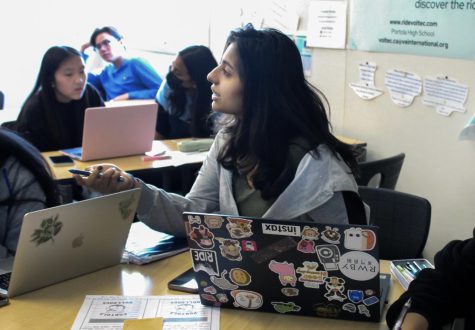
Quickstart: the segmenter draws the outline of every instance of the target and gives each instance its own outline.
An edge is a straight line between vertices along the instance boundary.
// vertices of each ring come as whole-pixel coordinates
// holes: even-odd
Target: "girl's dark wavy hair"
[[[190,127],[191,131],[191,136],[196,137],[207,137],[211,134],[207,124],[207,120],[211,112],[211,84],[207,79],[208,73],[216,67],[217,63],[209,48],[200,45],[196,45],[185,48],[178,53],[184,64],[190,77],[196,85],[196,101],[192,110],[191,123]],[[186,93],[184,88],[179,88],[175,90],[172,89],[168,99],[173,106],[173,115],[179,116],[185,111],[186,101]]]
[[[56,112],[57,102],[54,86],[56,72],[65,61],[73,57],[81,58],[80,52],[74,48],[67,46],[53,46],[46,51],[43,57],[35,84],[32,91],[27,98],[23,106],[24,107],[35,95],[39,95],[45,111],[46,122],[51,133],[53,141],[57,145],[59,145],[65,135],[69,134],[60,123]],[[73,105],[79,103],[72,101]],[[22,117],[22,111],[19,117]]]
[[[44,191],[46,198],[46,207],[52,207],[58,205],[60,201],[57,187],[51,176],[51,172],[48,165],[42,156],[39,150],[34,147],[34,146],[14,132],[2,127],[0,129],[0,166],[8,157],[12,156],[32,173]],[[13,202],[20,202],[17,200],[13,200]]]
[[[331,132],[331,126],[326,113],[327,100],[324,94],[305,80],[300,53],[292,40],[280,31],[273,29],[256,30],[250,24],[246,26],[232,31],[228,37],[225,49],[233,42],[237,47],[238,61],[237,66],[240,79],[243,85],[243,112],[232,120],[224,129],[230,138],[218,156],[218,160],[226,169],[239,170],[243,175],[253,171],[253,183],[264,199],[275,198],[281,194],[293,179],[295,174],[290,165],[288,152],[290,141],[298,137],[303,138],[309,145],[309,149],[314,157],[319,157],[316,148],[321,144],[326,145],[336,157],[344,160],[353,173],[357,173],[357,163],[350,146],[339,141]]]

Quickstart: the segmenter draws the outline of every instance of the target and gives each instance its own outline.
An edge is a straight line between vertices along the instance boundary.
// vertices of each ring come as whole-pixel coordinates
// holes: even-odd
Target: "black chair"
[[[356,179],[359,186],[372,186],[371,184],[374,180],[379,178],[379,182],[374,186],[377,188],[395,189],[400,172],[406,155],[402,153],[395,156],[378,160],[359,163],[360,171],[360,175]]]
[[[17,121],[16,120],[14,121],[8,121],[1,123],[0,127],[1,126],[7,128],[11,130],[16,130],[16,125]]]
[[[4,107],[4,94],[1,90],[0,92],[0,109],[1,111]]]
[[[424,198],[409,194],[388,189],[381,188],[359,187],[359,192],[362,199],[370,208],[370,224],[379,227],[380,258],[389,260],[400,259],[420,258],[426,243],[430,227],[431,213],[431,204]]]

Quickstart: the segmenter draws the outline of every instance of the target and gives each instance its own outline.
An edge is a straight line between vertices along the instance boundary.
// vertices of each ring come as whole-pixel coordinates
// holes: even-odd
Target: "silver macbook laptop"
[[[155,102],[149,104],[106,107],[86,108],[83,133],[82,147],[60,150],[64,153],[75,159],[85,161],[142,154],[152,149],[152,144],[154,139],[158,106]]]
[[[140,188],[104,196],[83,201],[28,213],[24,217],[13,265],[9,264],[9,259],[0,265],[1,275],[3,282],[10,282],[4,287],[0,287],[0,294],[12,297],[87,273],[120,263],[123,251],[140,196]],[[4,272],[12,266],[11,272]]]

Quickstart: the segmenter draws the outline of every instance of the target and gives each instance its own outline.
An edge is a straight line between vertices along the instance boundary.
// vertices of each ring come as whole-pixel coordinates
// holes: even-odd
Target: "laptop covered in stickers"
[[[25,214],[22,225],[15,256],[12,264],[4,265],[0,258],[0,294],[12,297],[107,267],[119,264],[140,197],[141,188],[130,190],[36,211]]]
[[[384,290],[380,286],[378,228],[373,226],[320,224],[311,222],[302,222],[262,219],[248,217],[186,212],[183,215],[200,298],[202,304],[248,310],[352,320],[379,322],[388,291],[390,279],[389,274],[381,274]]]

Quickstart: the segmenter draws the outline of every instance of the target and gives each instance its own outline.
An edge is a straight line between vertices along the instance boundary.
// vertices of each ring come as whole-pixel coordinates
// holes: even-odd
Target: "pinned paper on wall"
[[[421,94],[422,88],[422,79],[416,74],[401,70],[395,69],[391,69],[386,72],[385,79],[385,84],[389,91],[392,101],[397,105],[401,107],[407,107],[412,104],[415,97]]]
[[[268,9],[264,15],[262,27],[267,28],[275,28],[285,32],[292,32],[297,30],[300,18],[300,16],[293,10],[289,4],[284,1],[280,0],[272,0],[269,5]]]
[[[424,90],[423,93],[423,104],[436,109],[437,113],[448,117],[453,111],[464,113],[466,110],[464,106],[468,93],[468,86],[461,84],[456,80],[447,76],[440,75],[434,78],[428,78],[424,79],[423,86]]]
[[[251,6],[247,6],[243,5],[243,6],[239,8],[240,12],[240,24],[241,26],[245,26],[246,24],[250,23],[256,28],[262,28],[262,27],[264,23],[264,18],[261,12],[255,8]]]
[[[376,88],[374,82],[374,74],[377,67],[375,63],[369,62],[363,62],[359,64],[360,77],[360,81],[356,83],[350,83],[350,86],[359,97],[366,100],[370,100],[375,98],[385,93],[380,89]]]
[[[470,119],[464,128],[459,135],[459,140],[475,140],[475,113]]]
[[[344,49],[346,41],[347,1],[335,1],[321,0],[319,1],[310,1],[308,16],[309,20],[307,28],[308,43],[308,47],[336,48]]]

